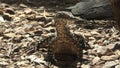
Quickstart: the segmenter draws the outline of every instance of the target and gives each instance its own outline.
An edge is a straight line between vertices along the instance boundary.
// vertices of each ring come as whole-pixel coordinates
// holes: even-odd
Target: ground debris
[[[80,36],[84,37],[85,41],[86,41],[90,47],[89,49],[83,51],[83,57],[85,61],[81,64],[81,62],[77,64],[77,67],[88,68],[108,68],[112,67],[119,68],[120,66],[120,32],[117,31],[114,27],[110,25],[111,21],[110,20],[106,21],[100,20],[94,20],[98,23],[94,23],[90,21],[88,22],[87,22],[82,19],[78,17],[75,17],[68,12],[58,12],[50,11],[53,9],[48,10],[44,7],[43,6],[37,7],[28,7],[30,6],[23,4],[18,5],[20,6],[13,5],[9,5],[4,3],[0,3],[0,28],[0,68],[46,68],[48,67],[48,63],[45,61],[47,54],[48,46],[52,44],[50,44],[56,37],[56,28],[54,24],[55,24],[55,17],[63,16],[63,18],[67,19],[67,18],[71,19],[75,19],[73,23],[67,23],[67,26],[66,26],[71,34],[78,36],[78,37],[73,38],[76,39],[80,38]],[[53,65],[54,68],[59,68],[57,67]]]

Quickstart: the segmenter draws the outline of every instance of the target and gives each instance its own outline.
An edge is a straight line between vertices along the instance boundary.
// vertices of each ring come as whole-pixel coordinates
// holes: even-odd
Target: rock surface
[[[107,19],[112,18],[113,14],[112,16],[112,10],[110,5],[110,1],[108,0],[93,0],[87,1],[89,0],[84,1],[82,0],[82,1],[78,3],[74,6],[67,8],[70,9],[72,10],[70,11],[74,14],[72,15],[76,15],[79,16],[85,19]]]

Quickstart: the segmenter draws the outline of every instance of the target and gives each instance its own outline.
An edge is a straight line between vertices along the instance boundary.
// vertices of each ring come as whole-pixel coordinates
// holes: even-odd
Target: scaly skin
[[[54,61],[55,60],[56,63],[55,64],[59,66],[70,65],[75,63],[80,60],[81,57],[82,59],[82,47],[79,46],[77,41],[74,40],[70,34],[71,33],[67,30],[66,25],[68,23],[73,22],[73,21],[69,19],[70,20],[66,19],[59,18],[55,20],[55,25],[57,32],[57,36],[56,40],[54,40],[52,44],[52,49],[51,47],[52,51],[52,56]]]

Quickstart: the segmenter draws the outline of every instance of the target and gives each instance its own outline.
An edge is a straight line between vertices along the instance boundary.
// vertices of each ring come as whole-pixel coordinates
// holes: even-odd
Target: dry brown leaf
[[[14,33],[8,33],[3,35],[6,35],[4,36],[11,37],[12,38],[16,36],[16,34]]]

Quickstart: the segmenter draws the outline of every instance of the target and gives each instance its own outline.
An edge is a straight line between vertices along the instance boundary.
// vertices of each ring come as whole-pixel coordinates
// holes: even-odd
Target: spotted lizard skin
[[[49,46],[48,53],[48,57],[47,57],[50,63],[51,62],[59,66],[60,64],[60,66],[63,65],[63,66],[69,64],[67,65],[72,64],[73,64],[77,62],[82,60],[83,53],[83,49],[85,45],[84,42],[84,38],[82,36],[78,36],[73,33],[73,35],[69,30],[69,28],[67,28],[67,24],[72,22],[73,24],[74,22],[74,20],[66,19],[62,18],[58,18],[56,19],[55,20],[55,28],[56,26],[57,35],[55,39],[53,40]]]

